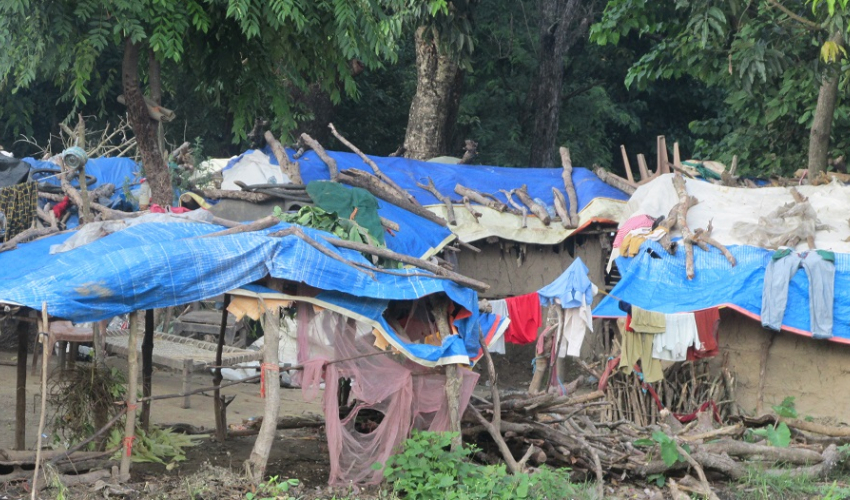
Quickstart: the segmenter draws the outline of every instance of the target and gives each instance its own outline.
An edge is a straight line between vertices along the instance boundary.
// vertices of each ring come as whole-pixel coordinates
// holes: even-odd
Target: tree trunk
[[[564,57],[570,48],[586,31],[589,21],[589,12],[595,2],[583,2],[579,0],[540,0],[540,58],[536,76],[530,89],[532,121],[530,133],[531,149],[529,164],[536,167],[552,167],[557,166],[556,148],[558,139],[560,110],[562,102],[562,90],[564,74]]]
[[[839,74],[837,68],[828,68],[822,80],[810,135],[808,159],[808,179],[814,179],[827,170],[827,166],[831,128],[837,101]],[[843,37],[839,31],[830,40],[843,47]]]
[[[445,154],[449,151],[449,143],[457,116],[463,74],[454,55],[441,53],[436,33],[429,33],[427,27],[419,27],[415,33],[417,77],[417,89],[410,108],[404,146],[406,150],[405,157],[425,160]]]
[[[171,183],[171,177],[160,147],[157,135],[158,123],[150,118],[140,86],[138,69],[140,58],[140,45],[126,38],[124,46],[124,54],[122,66],[122,79],[123,95],[127,106],[128,120],[136,138],[145,174],[152,191],[152,202],[164,206],[170,206],[173,201],[173,193]]]

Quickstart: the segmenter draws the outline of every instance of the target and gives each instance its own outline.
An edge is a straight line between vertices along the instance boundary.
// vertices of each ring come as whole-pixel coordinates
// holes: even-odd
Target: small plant
[[[297,500],[297,497],[290,495],[290,492],[299,486],[300,482],[298,479],[279,479],[279,476],[272,476],[266,481],[260,484],[255,492],[248,492],[245,497],[246,500]]]
[[[671,437],[660,431],[653,432],[652,439],[647,438],[636,440],[634,446],[644,447],[657,445],[662,459],[668,468],[678,462],[686,462],[685,458],[678,450],[677,442]],[[647,482],[654,483],[659,487],[663,487],[666,482],[666,476],[662,473],[647,475]],[[686,443],[681,447],[686,453],[690,453],[690,449]],[[651,454],[647,456],[651,460]]]
[[[778,422],[773,425],[750,431],[753,436],[759,436],[765,438],[772,446],[779,447],[789,447],[791,440],[791,433],[789,428],[785,422]],[[795,407],[794,397],[787,397],[778,405],[772,406],[773,410],[778,416],[786,418],[798,418],[798,413]]]
[[[399,453],[390,457],[385,464],[375,464],[372,469],[383,470],[386,480],[393,485],[395,494],[409,500],[476,500],[495,499],[499,500],[522,499],[533,499],[592,498],[591,489],[570,483],[568,470],[558,470],[542,468],[535,474],[508,474],[504,465],[476,465],[469,460],[476,450],[476,447],[465,447],[452,451],[450,447],[453,433],[438,433],[413,430],[411,437],[403,443]]]
[[[163,464],[169,471],[177,466],[177,462],[186,460],[184,448],[195,446],[197,440],[207,437],[203,435],[192,436],[174,432],[169,429],[163,429],[153,425],[147,433],[137,424],[136,429],[136,437],[132,445],[132,462],[147,462]],[[116,459],[124,452],[123,443],[124,432],[122,428],[113,428],[107,444],[108,449],[117,448]]]

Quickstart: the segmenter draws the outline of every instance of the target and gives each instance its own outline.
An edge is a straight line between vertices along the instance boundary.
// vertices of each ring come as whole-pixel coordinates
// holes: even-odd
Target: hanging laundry
[[[660,360],[673,361],[685,361],[689,347],[700,349],[700,345],[696,321],[693,313],[680,313],[678,314],[665,314],[666,330],[662,333],[654,335],[653,344],[653,357]]]
[[[720,322],[720,317],[719,308],[713,308],[694,312],[695,321],[697,326],[699,341],[702,349],[688,348],[687,360],[691,361],[704,358],[716,356],[719,352],[717,338],[717,334]]]
[[[508,307],[505,300],[495,300],[490,302],[492,313],[505,318],[510,319],[508,312]],[[500,354],[505,355],[505,339],[506,333],[499,336],[489,348],[490,353]]]
[[[517,344],[527,344],[535,341],[542,322],[541,314],[540,299],[537,292],[533,293],[505,299],[508,307],[508,316],[510,319],[510,324],[505,334],[505,338],[506,342]]]
[[[761,317],[763,327],[777,331],[780,331],[786,307],[789,283],[801,265],[808,274],[810,310],[810,329],[815,339],[824,339],[832,337],[835,269],[835,257],[833,251],[817,250],[800,253],[785,248],[776,251],[769,262],[765,271]]]
[[[622,348],[619,369],[622,373],[632,374],[634,365],[640,361],[645,383],[652,383],[663,379],[663,372],[661,361],[652,357],[654,333],[637,332],[634,327],[634,320],[633,316],[627,316],[625,326],[622,331]],[[635,305],[632,310],[640,310]]]
[[[538,291],[541,305],[548,306],[556,303],[554,299],[559,299],[561,307],[566,308],[579,307],[584,304],[592,303],[594,294],[593,285],[588,276],[589,270],[578,256],[563,273],[550,284]]]
[[[640,228],[652,228],[656,220],[656,219],[648,215],[643,214],[632,217],[622,224],[618,230],[613,243],[613,248],[618,248],[627,234],[628,234],[633,230]]]
[[[0,188],[0,213],[4,214],[6,219],[5,232],[5,241],[8,241],[24,231],[30,228],[36,215],[37,209],[37,182],[27,182],[29,183],[18,184],[2,188]]]
[[[592,331],[592,315],[590,305],[585,305],[578,308],[564,309],[564,317],[560,339],[558,357],[563,358],[567,356],[575,357],[579,357],[585,335],[588,330]]]
[[[558,356],[562,358],[566,356],[579,356],[584,337],[588,329],[592,332],[592,316],[591,307],[594,296],[598,293],[598,289],[590,280],[588,276],[589,270],[578,256],[569,267],[554,281],[539,291],[541,304],[545,306],[556,304],[563,308],[565,314],[562,318],[561,329],[557,334]]]
[[[631,328],[640,333],[645,333],[654,334],[663,333],[666,329],[666,319],[663,313],[648,311],[633,305],[632,310]]]

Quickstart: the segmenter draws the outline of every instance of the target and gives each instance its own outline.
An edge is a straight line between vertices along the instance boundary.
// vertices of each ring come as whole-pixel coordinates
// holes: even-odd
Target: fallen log
[[[444,227],[447,226],[446,220],[438,216],[424,207],[410,203],[397,194],[391,187],[381,181],[376,177],[364,171],[356,169],[347,169],[339,174],[339,182],[356,187],[365,189],[377,197]]]
[[[195,191],[195,192],[205,198],[214,199],[233,199],[251,202],[254,203],[261,203],[276,198],[269,194],[245,191],[239,191],[215,189],[204,189]]]
[[[339,176],[339,170],[335,160],[329,156],[321,144],[306,133],[304,133],[300,136],[300,140],[307,146],[314,150],[319,157],[328,167],[330,174],[330,180],[336,182]]]
[[[454,190],[457,194],[478,204],[500,212],[503,212],[507,210],[507,205],[493,198],[487,198],[481,193],[473,189],[464,186],[460,184],[456,184]]]
[[[634,194],[636,187],[631,183],[629,181],[607,171],[601,167],[596,167],[593,171],[603,182],[624,192],[630,195]]]
[[[270,131],[266,131],[264,135],[265,140],[269,144],[283,174],[289,178],[291,184],[303,184],[303,182],[298,162],[291,162],[284,148],[281,144]]]
[[[327,242],[334,246],[342,248],[346,248],[411,265],[426,270],[462,285],[476,290],[482,292],[490,288],[488,284],[472,279],[428,262],[424,260],[412,257],[383,248],[379,248],[364,244],[351,241],[343,240],[338,238],[324,237]]]
[[[569,202],[569,213],[570,228],[578,228],[579,220],[577,213],[577,208],[578,204],[576,191],[572,179],[572,164],[569,151],[566,147],[560,147],[560,153],[563,170],[562,175]]]
[[[523,185],[518,189],[514,191],[520,199],[530,210],[534,214],[538,217],[543,224],[547,226],[551,223],[551,219],[546,208],[533,200],[527,190],[527,185]]]
[[[673,179],[673,184],[679,197],[679,201],[677,213],[677,225],[681,232],[683,241],[685,246],[686,262],[686,274],[688,279],[691,280],[695,277],[693,247],[693,241],[694,237],[687,224],[687,213],[689,206],[689,197],[686,190],[684,178],[680,173],[675,173]]]
[[[824,462],[824,456],[816,451],[809,449],[801,448],[768,446],[729,439],[725,439],[715,442],[700,445],[701,449],[710,453],[725,454],[734,457],[738,457],[761,461],[779,462],[793,464],[812,465]]]
[[[509,204],[514,208],[519,211],[522,215],[522,228],[527,228],[527,221],[528,209],[524,206],[517,203],[513,200],[512,195],[514,192],[513,190],[509,191],[503,190],[499,191],[504,194]]]
[[[560,217],[562,226],[567,229],[573,229],[577,227],[577,224],[573,225],[567,208],[567,204],[563,194],[558,188],[552,187],[555,210],[559,217]]]
[[[329,123],[329,127],[333,135],[344,145],[350,149],[372,168],[375,176],[380,180],[388,185],[400,194],[405,195],[407,200],[411,203],[417,205],[421,205],[415,197],[403,189],[381,170],[376,163],[367,156],[337,131],[333,123]]]
[[[429,192],[442,203],[445,204],[448,223],[452,225],[457,225],[453,204],[452,200],[438,191],[432,179],[429,177],[427,178],[428,184],[426,185],[418,182],[416,183],[418,187]]]

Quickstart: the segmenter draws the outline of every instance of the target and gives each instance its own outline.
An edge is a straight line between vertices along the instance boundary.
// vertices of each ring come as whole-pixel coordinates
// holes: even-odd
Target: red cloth
[[[56,204],[52,209],[54,214],[57,219],[60,219],[64,213],[68,208],[70,204],[69,196],[65,196],[62,201]]]
[[[162,207],[157,204],[151,204],[149,208],[150,212],[153,213],[166,213],[166,209]]]
[[[699,340],[702,345],[702,350],[697,350],[692,347],[688,349],[686,360],[692,361],[703,358],[716,356],[719,352],[717,340],[717,333],[720,321],[720,316],[718,307],[694,312],[695,319],[697,327]]]
[[[538,292],[529,294],[516,297],[507,298],[506,303],[510,320],[510,324],[505,334],[505,340],[510,343],[517,344],[526,344],[536,341],[538,330],[542,323],[541,309]]]

